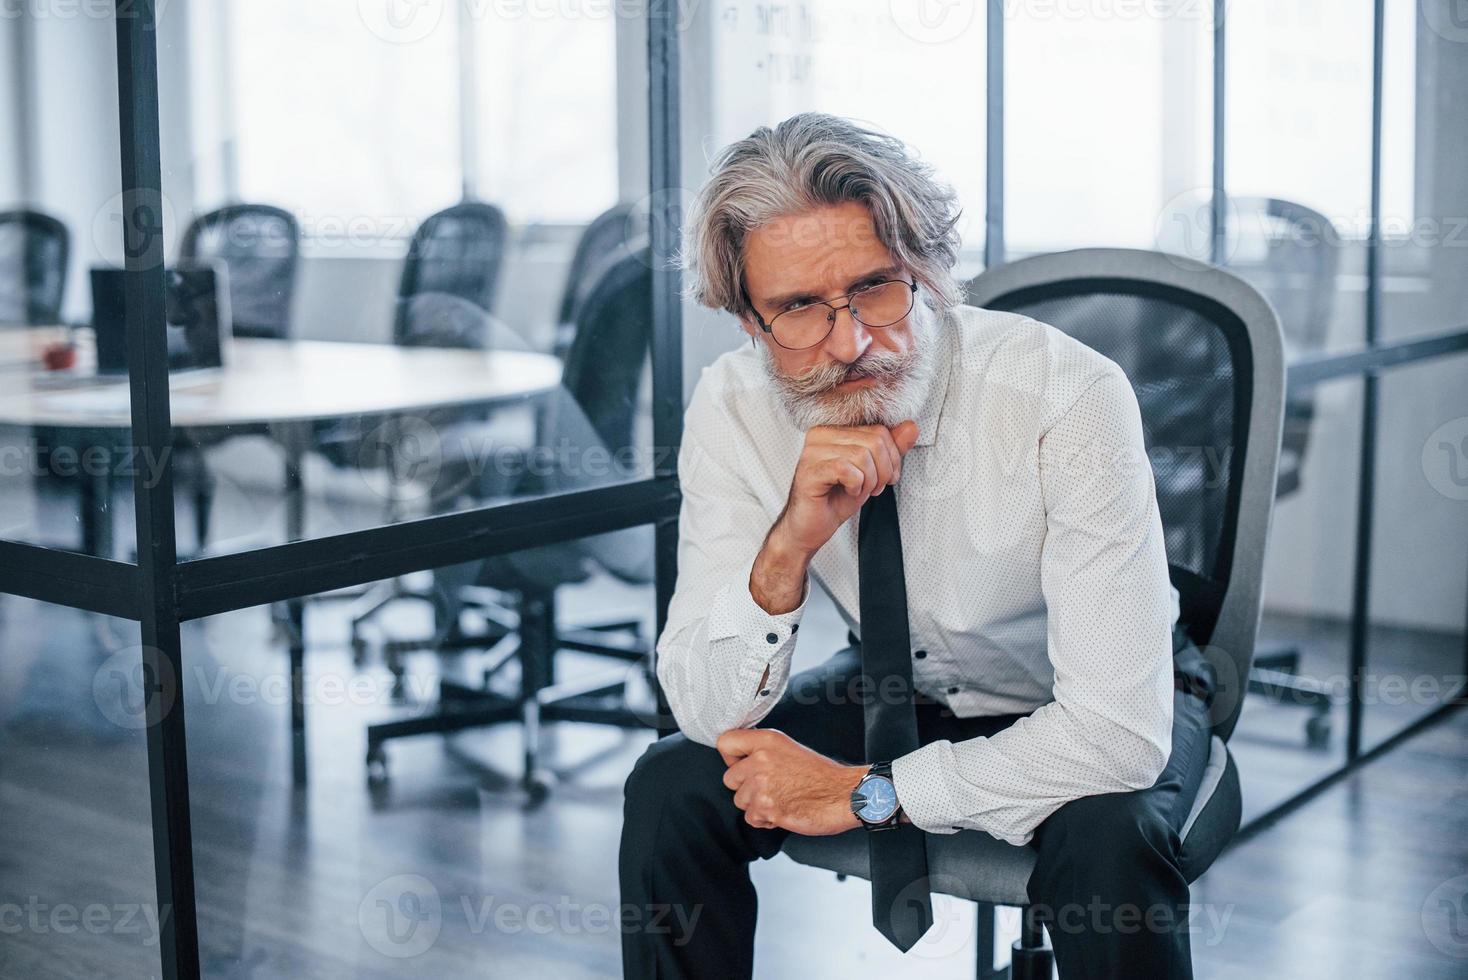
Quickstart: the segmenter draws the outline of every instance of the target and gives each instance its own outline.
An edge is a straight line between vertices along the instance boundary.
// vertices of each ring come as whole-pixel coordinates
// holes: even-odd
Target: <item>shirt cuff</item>
[[[969,828],[948,790],[945,773],[953,771],[956,761],[949,740],[939,740],[927,744],[892,761],[893,784],[899,804],[915,826],[928,833],[950,834]]]
[[[725,586],[716,597],[709,614],[707,637],[711,641],[741,636],[752,649],[765,649],[772,655],[785,649],[797,632],[809,595],[809,577],[803,582],[801,603],[795,608],[782,614],[771,614],[757,603],[750,592],[749,585],[754,559],[750,559],[739,571],[734,581]]]

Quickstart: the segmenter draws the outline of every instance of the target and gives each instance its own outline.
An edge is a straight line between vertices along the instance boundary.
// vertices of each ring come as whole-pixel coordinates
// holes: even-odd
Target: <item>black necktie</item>
[[[861,510],[858,535],[859,591],[866,752],[868,762],[889,762],[919,747],[912,687],[912,666],[900,529],[894,488],[889,486],[879,495],[868,498]],[[907,952],[932,924],[924,832],[907,822],[896,827],[868,832],[874,926],[898,948]]]

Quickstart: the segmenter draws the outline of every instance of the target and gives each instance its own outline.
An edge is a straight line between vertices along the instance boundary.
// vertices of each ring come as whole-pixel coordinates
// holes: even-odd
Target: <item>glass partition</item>
[[[1227,6],[1226,139],[1227,234],[1222,261],[1261,289],[1280,311],[1289,359],[1355,348],[1365,343],[1365,243],[1370,225],[1373,13],[1371,4],[1336,5],[1310,0],[1237,0]],[[1400,211],[1410,199],[1410,182],[1383,185],[1384,207]],[[1401,119],[1400,106],[1387,106],[1392,116]]]
[[[571,5],[549,10],[502,4],[313,4],[194,0],[160,31],[164,188],[179,221],[169,241],[171,325],[223,334],[222,355],[205,364],[179,362],[173,393],[175,488],[181,557],[216,555],[521,499],[649,478],[655,465],[650,416],[651,272],[646,151],[646,66],[627,36],[643,32],[640,15],[619,5]]]
[[[307,648],[301,685],[309,778],[303,786],[292,782],[292,681],[287,639],[269,606],[247,608],[190,623],[186,636],[188,736],[200,907],[215,910],[200,923],[206,976],[398,975],[461,976],[483,971],[590,978],[615,972],[620,961],[615,860],[623,780],[652,733],[639,719],[655,715],[646,669],[654,625],[650,527],[408,575],[399,586],[418,597],[394,604],[366,630],[354,629],[349,603],[312,601],[305,621]],[[539,738],[524,723],[527,686],[539,696]],[[627,690],[633,711],[617,711],[611,689]],[[534,767],[527,770],[527,739],[536,745]],[[534,793],[523,792],[527,771],[535,776]],[[578,720],[556,721],[558,709]]]
[[[1383,182],[1386,189],[1382,225],[1383,261],[1381,342],[1390,342],[1428,336],[1468,326],[1468,176],[1441,147],[1461,134],[1464,124],[1458,95],[1468,84],[1468,60],[1463,57],[1468,34],[1454,17],[1452,4],[1414,4],[1407,0],[1386,0],[1390,16],[1384,36]]]
[[[1263,609],[1254,662],[1240,720],[1230,743],[1242,781],[1245,822],[1279,804],[1345,763],[1349,684],[1349,628],[1356,514],[1356,488],[1360,459],[1361,380],[1352,378],[1320,385],[1311,391],[1312,420],[1298,456],[1281,464],[1280,493],[1274,512],[1264,571]]]
[[[131,482],[136,469],[154,472],[161,461],[141,458],[129,447],[129,409],[125,364],[100,375],[93,325],[93,268],[120,265],[123,254],[123,208],[119,167],[118,95],[114,29],[109,9],[105,16],[0,17],[0,68],[7,74],[0,88],[0,538],[120,559],[131,558]]]
[[[1468,390],[1462,383],[1467,358],[1461,355],[1387,371],[1381,380],[1366,672],[1363,678],[1364,722],[1362,746],[1366,751],[1449,701],[1468,679],[1468,639],[1465,635],[1463,595],[1468,591],[1468,468]]]
[[[141,648],[134,623],[4,594],[0,599],[0,823],[6,830],[0,837],[0,935],[0,972],[8,976],[157,976],[160,970],[160,928],[175,910],[158,906],[155,895]],[[176,695],[176,686],[164,684],[165,697]]]

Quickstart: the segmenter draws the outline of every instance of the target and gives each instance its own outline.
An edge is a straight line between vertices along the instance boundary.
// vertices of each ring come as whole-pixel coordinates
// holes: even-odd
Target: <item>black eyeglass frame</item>
[[[811,349],[823,343],[833,329],[837,314],[844,309],[848,310],[854,320],[871,329],[883,329],[899,322],[911,312],[915,304],[918,285],[915,276],[911,281],[904,279],[892,279],[880,281],[842,295],[838,300],[845,300],[844,305],[836,306],[833,301],[820,300],[794,310],[787,310],[776,314],[767,324],[745,291],[745,298],[751,312],[762,331],[770,336],[783,349],[795,351]],[[851,301],[856,295],[898,282],[910,287],[909,305],[900,317],[885,324],[871,324],[861,319],[851,307]],[[782,316],[817,305],[827,306],[830,311],[827,316],[828,329],[817,341],[802,347],[790,347],[780,342],[773,332],[773,326]]]

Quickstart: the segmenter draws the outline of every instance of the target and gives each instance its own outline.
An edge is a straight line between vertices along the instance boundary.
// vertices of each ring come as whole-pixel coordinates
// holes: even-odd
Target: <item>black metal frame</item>
[[[654,443],[662,448],[651,479],[282,545],[260,551],[178,563],[175,537],[171,467],[153,483],[140,470],[135,479],[137,565],[0,540],[0,591],[139,622],[146,693],[147,750],[156,886],[161,915],[160,953],[163,978],[199,975],[199,941],[195,903],[183,699],[159,696],[182,674],[181,622],[197,618],[560,540],[650,523],[656,527],[657,625],[664,625],[676,571],[677,509],[676,449],[681,439],[683,397],[680,284],[675,263],[680,207],[679,56],[676,10],[672,0],[648,0],[650,182],[654,334],[652,358]],[[160,454],[172,438],[163,322],[164,262],[155,0],[136,0],[115,12],[127,285],[126,308],[133,444]],[[1413,341],[1380,345],[1383,0],[1374,0],[1371,226],[1369,239],[1366,349],[1313,358],[1290,365],[1290,385],[1307,386],[1356,375],[1365,377],[1351,636],[1351,712],[1346,763],[1242,829],[1244,840],[1464,702],[1464,692],[1365,753],[1361,751],[1362,700],[1380,375],[1390,368],[1468,352],[1468,327]],[[1004,261],[1003,1],[989,0],[985,258],[990,265]],[[1224,0],[1215,0],[1213,250],[1218,257],[1224,231],[1223,161]],[[659,724],[672,726],[660,694]],[[1042,938],[1026,927],[1027,947]],[[302,707],[298,683],[293,710]]]

